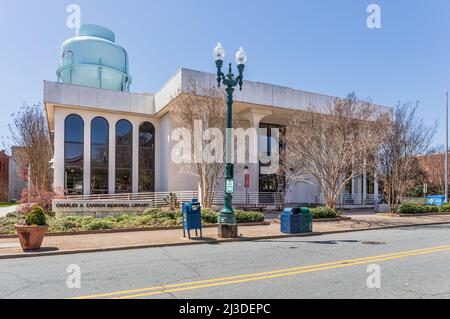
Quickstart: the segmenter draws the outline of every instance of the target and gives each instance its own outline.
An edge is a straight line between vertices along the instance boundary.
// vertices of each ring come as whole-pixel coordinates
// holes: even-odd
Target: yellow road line
[[[450,250],[450,245],[446,245],[423,249],[373,256],[352,259],[306,266],[303,266],[285,269],[227,277],[197,281],[161,286],[138,289],[114,292],[72,298],[75,299],[87,299],[109,297],[124,295],[116,298],[134,298],[189,290],[233,284],[290,276],[311,272],[347,267],[381,261],[397,259],[412,256],[428,254]]]

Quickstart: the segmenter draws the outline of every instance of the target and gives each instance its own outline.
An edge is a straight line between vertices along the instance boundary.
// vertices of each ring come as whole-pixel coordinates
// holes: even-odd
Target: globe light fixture
[[[214,57],[216,61],[223,61],[225,57],[225,51],[220,42],[219,41],[214,49]]]
[[[245,64],[247,60],[247,55],[243,48],[241,46],[239,50],[236,54],[236,64],[239,65],[245,65]]]

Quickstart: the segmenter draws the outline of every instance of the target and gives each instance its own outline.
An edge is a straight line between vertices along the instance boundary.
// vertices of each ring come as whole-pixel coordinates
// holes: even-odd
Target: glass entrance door
[[[285,191],[285,175],[281,170],[276,174],[265,175],[261,173],[261,168],[272,165],[270,163],[265,163],[259,162],[259,202],[263,204],[275,204],[280,195]],[[259,140],[260,154],[265,154],[268,156],[272,156],[272,149],[273,145],[278,145],[280,154],[284,146],[281,141],[284,134],[284,127],[278,125],[261,123],[260,126]],[[279,130],[279,140],[274,136],[272,136],[272,129]]]

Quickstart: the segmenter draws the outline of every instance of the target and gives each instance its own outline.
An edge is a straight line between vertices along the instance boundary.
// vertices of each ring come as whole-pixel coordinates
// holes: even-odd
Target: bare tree
[[[394,111],[393,118],[387,129],[388,135],[378,151],[375,172],[381,186],[383,194],[387,203],[393,211],[397,210],[405,193],[416,184],[417,178],[420,173],[420,167],[417,158],[418,155],[425,154],[429,148],[431,142],[435,133],[435,128],[426,126],[422,120],[417,119],[416,112],[418,105],[413,106],[409,103],[405,104],[398,103]]]
[[[428,154],[421,156],[417,158],[420,168],[423,174],[422,182],[427,183],[429,192],[440,194],[444,194],[445,190],[445,151],[443,146],[438,146],[429,150]]]
[[[222,136],[225,136],[226,118],[226,111],[224,95],[217,90],[213,89],[203,89],[202,94],[194,93],[199,90],[194,89],[192,92],[180,94],[171,104],[171,117],[176,127],[184,128],[194,137],[195,131],[199,126],[195,127],[195,124],[201,124],[199,133],[203,136],[208,129],[219,129]],[[195,157],[199,155],[192,151],[188,164],[180,165],[180,169],[188,173],[198,177],[201,194],[201,201],[204,207],[208,207],[212,206],[215,193],[219,187],[219,183],[223,181],[223,176],[225,167],[224,148],[215,151],[221,152],[219,161],[212,161],[205,158],[202,154],[200,159]],[[204,150],[211,141],[202,137],[200,149]],[[191,144],[193,149],[196,141],[192,139]]]
[[[306,112],[293,112],[290,116],[290,122],[286,132],[287,150],[284,160],[288,179],[301,182],[304,175],[309,174],[315,177],[321,189],[326,205],[334,208],[345,186],[354,177],[362,175],[364,171],[370,171],[374,165],[374,156],[384,136],[385,128],[390,116],[388,112],[384,111],[368,102],[360,102],[354,94],[350,94],[346,99],[337,99],[324,110],[320,110],[314,107],[309,107]]]
[[[14,154],[14,160],[20,167],[25,168],[29,165],[31,166],[31,181],[34,188],[41,190],[51,190],[52,172],[49,163],[52,157],[52,150],[48,128],[44,112],[40,103],[33,105],[23,105],[18,113],[13,114],[13,124],[9,126],[13,142],[17,151]]]

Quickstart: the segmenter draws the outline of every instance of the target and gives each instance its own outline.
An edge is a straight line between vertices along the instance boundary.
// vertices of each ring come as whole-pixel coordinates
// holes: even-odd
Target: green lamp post
[[[245,51],[241,47],[236,54],[236,61],[239,74],[236,78],[232,72],[232,65],[230,62],[227,76],[222,71],[223,63],[225,55],[225,50],[219,42],[214,50],[214,56],[217,68],[217,77],[218,87],[224,84],[227,95],[226,142],[226,176],[224,204],[224,208],[221,210],[219,220],[219,236],[226,238],[232,238],[237,237],[237,228],[235,215],[232,206],[232,201],[234,190],[234,167],[232,155],[232,118],[233,96],[236,85],[242,90],[243,83],[243,74],[247,57]]]

